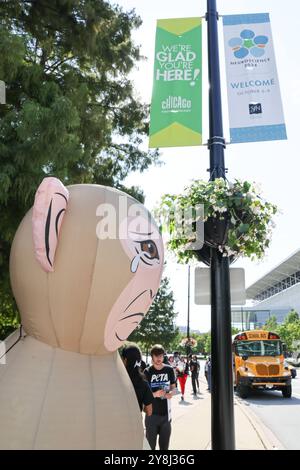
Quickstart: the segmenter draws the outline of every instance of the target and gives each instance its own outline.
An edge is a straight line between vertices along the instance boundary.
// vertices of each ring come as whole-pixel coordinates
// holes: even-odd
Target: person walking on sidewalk
[[[206,380],[207,380],[208,388],[207,388],[210,393],[211,391],[211,358],[210,355],[206,361],[205,366],[205,371],[204,369]]]
[[[190,359],[189,366],[191,373],[191,374],[193,393],[195,397],[199,391],[199,382],[198,378],[199,376],[199,372],[200,366],[197,360],[197,357],[195,356],[190,355]]]
[[[186,382],[189,372],[189,367],[188,363],[183,359],[185,358],[181,358],[179,362],[177,364],[177,375],[180,387],[181,395],[181,401],[184,401],[185,386]]]
[[[176,350],[173,354],[174,362],[174,364],[171,364],[174,370],[176,382],[176,387],[178,390],[178,381],[177,366],[180,360],[179,352],[177,351]]]
[[[178,387],[177,382],[177,378],[176,363],[174,359],[174,356],[170,356],[169,359],[169,364],[173,369],[175,377],[176,382],[175,387],[176,388]]]
[[[200,393],[199,379],[200,367],[200,362],[198,360],[196,355],[193,356],[195,363],[196,361],[197,367],[196,382],[197,388],[197,392]]]
[[[163,347],[157,344],[151,348],[152,365],[144,370],[144,374],[148,381],[152,391],[154,399],[153,402],[153,411],[151,416],[146,416],[145,418],[146,436],[152,451],[155,450],[158,435],[159,437],[159,446],[160,450],[168,450],[171,431],[171,400],[176,381],[173,368],[169,365],[164,364],[163,360],[165,352]]]

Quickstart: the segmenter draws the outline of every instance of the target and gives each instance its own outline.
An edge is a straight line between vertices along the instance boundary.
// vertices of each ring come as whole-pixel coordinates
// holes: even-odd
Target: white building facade
[[[235,308],[232,309],[232,321],[233,325],[241,329],[247,329],[258,328],[264,325],[270,316],[275,316],[278,323],[282,323],[289,312],[293,309],[300,313],[300,250],[298,250],[268,273],[249,286],[246,290],[247,299],[252,300],[253,304],[251,307]]]

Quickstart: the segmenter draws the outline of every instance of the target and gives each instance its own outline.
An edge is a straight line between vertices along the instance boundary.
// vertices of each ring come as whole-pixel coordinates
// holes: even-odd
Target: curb
[[[236,404],[240,409],[246,417],[255,431],[261,442],[265,450],[285,450],[285,447],[283,445],[274,434],[250,408],[249,405],[242,402],[239,398],[235,396],[234,400]]]

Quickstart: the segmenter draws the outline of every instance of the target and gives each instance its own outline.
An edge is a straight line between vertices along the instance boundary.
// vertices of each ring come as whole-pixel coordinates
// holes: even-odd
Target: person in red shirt
[[[181,393],[181,401],[184,401],[185,386],[189,371],[189,367],[187,362],[181,357],[177,364],[176,371],[177,369],[177,377],[179,382]]]

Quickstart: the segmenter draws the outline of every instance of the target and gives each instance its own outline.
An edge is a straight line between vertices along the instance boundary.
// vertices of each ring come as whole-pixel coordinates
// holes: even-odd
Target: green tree
[[[281,339],[286,345],[288,351],[293,351],[298,348],[294,348],[294,342],[300,340],[300,321],[296,321],[298,322],[290,323],[284,323],[278,327],[278,332]]]
[[[155,299],[151,307],[149,312],[141,322],[138,328],[130,335],[129,340],[138,343],[142,349],[144,351],[148,354],[150,347],[157,343],[163,345],[167,351],[173,343],[175,338],[177,338],[179,333],[178,329],[174,323],[177,313],[174,308],[174,298],[173,293],[170,289],[169,281],[166,277],[162,279],[161,284]]]
[[[203,354],[205,353],[205,334],[199,334],[194,336],[197,341],[197,348],[196,348],[198,353]]]
[[[174,353],[172,352],[177,351],[181,353],[183,350],[180,349],[180,345],[179,347],[181,340],[186,336],[181,333],[180,332],[178,328],[176,328],[177,332],[176,336],[175,334],[174,336],[168,347],[169,352]]]
[[[299,315],[293,308],[287,315],[284,321],[285,324],[294,323],[299,321]]]
[[[211,332],[207,332],[209,333],[205,333],[205,343],[204,341],[205,347],[205,354],[207,355],[211,354]]]
[[[211,354],[211,331],[208,332],[203,334],[203,340],[204,348],[203,353],[207,355]],[[231,328],[231,334],[234,335],[238,334],[240,330],[238,328],[232,327]]]
[[[300,340],[300,321],[298,313],[294,310],[291,310],[288,314],[283,323],[278,327],[277,331],[281,339],[286,345],[287,351],[294,351],[295,349],[294,342]]]
[[[0,330],[0,341],[4,339],[12,332],[17,328],[19,324],[19,320],[17,314],[16,316],[15,308],[12,304],[10,295],[6,293],[2,293],[1,297],[1,301]]]
[[[231,335],[235,335],[239,333],[240,331],[240,329],[232,326],[231,329]]]
[[[276,315],[271,315],[265,323],[263,327],[263,329],[268,331],[275,332],[277,331],[278,327]]]
[[[143,171],[158,158],[157,152],[146,152],[141,149],[142,139],[148,132],[148,108],[137,99],[128,75],[141,56],[132,39],[132,31],[140,26],[141,20],[133,10],[126,12],[118,6],[103,0],[1,0],[0,17],[0,79],[6,83],[6,105],[0,105],[0,313],[5,310],[16,311],[12,301],[6,301],[9,292],[8,261],[11,242],[17,227],[25,213],[32,204],[35,191],[44,176],[55,175],[65,183],[92,183],[103,184],[124,189],[123,182],[130,171]],[[140,189],[132,187],[126,190],[140,199],[144,196]]]
[[[183,339],[186,338],[186,333],[183,333],[178,330],[178,332],[177,334],[173,339],[169,346],[169,351],[172,352],[177,351],[181,354],[186,354],[186,348],[182,346],[180,344]]]

